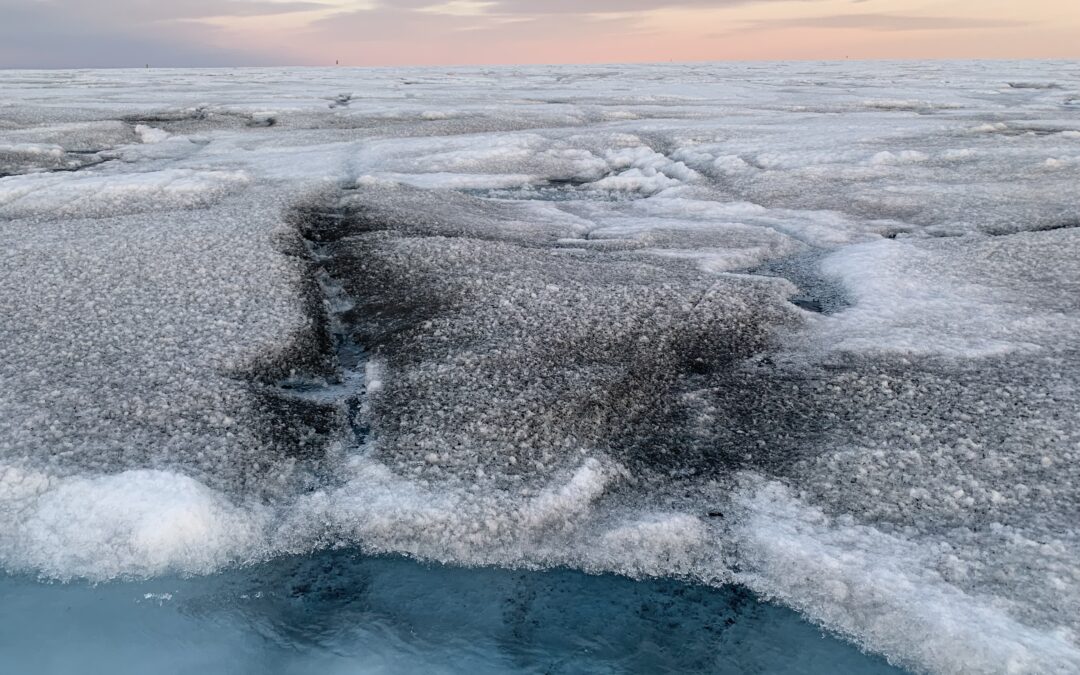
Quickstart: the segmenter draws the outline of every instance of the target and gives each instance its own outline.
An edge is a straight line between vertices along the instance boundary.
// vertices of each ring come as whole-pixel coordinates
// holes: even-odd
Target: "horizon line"
[[[600,66],[725,64],[726,63],[820,63],[901,62],[905,63],[922,62],[954,63],[967,62],[1038,62],[1071,61],[1080,62],[1080,56],[1044,57],[975,57],[856,57],[834,58],[732,58],[659,61],[652,60],[634,61],[500,62],[397,64],[280,64],[260,65],[244,64],[205,66],[193,66],[177,65],[157,66],[151,63],[139,65],[83,66],[9,66],[0,64],[0,71],[75,71],[98,70],[219,70],[284,68],[293,69],[373,69],[406,68],[476,68]]]

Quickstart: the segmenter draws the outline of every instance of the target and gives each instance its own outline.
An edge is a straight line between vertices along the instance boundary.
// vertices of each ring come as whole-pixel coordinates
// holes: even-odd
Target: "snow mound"
[[[77,477],[55,480],[10,468],[0,469],[0,504],[9,513],[18,513],[18,519],[0,525],[0,557],[45,575],[63,578],[77,576],[104,579],[120,576],[146,576],[172,572],[208,573],[227,563],[243,561],[260,540],[260,524],[254,514],[231,505],[224,497],[186,476],[156,470],[134,470],[98,477]]]
[[[200,171],[185,169],[175,169],[136,174],[59,176],[44,174],[10,177],[0,182],[0,218],[26,218],[45,215],[54,216],[100,217],[173,208],[191,208],[205,206],[248,182],[248,175],[241,171]]]

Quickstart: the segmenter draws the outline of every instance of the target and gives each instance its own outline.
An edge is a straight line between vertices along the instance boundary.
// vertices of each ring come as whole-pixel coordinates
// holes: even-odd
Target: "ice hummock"
[[[599,67],[605,83],[554,77],[550,69],[457,70],[414,86],[390,70],[79,72],[68,87],[27,72],[0,76],[5,98],[0,135],[0,510],[0,563],[8,572],[93,581],[213,572],[331,547],[398,553],[463,565],[554,567],[747,586],[905,667],[934,672],[1071,672],[1080,667],[1080,569],[1076,321],[1079,153],[1074,64],[828,64]]]

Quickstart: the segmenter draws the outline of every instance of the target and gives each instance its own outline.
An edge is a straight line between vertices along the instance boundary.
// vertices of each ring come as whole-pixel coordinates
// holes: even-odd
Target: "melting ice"
[[[1074,62],[1035,63],[761,64],[417,70],[313,70],[8,72],[0,75],[0,559],[12,597],[46,606],[62,593],[108,603],[137,589],[178,588],[239,613],[294,609],[240,604],[229,589],[298,563],[408,579],[420,567],[327,553],[404,554],[434,564],[564,572],[526,573],[533,594],[591,593],[598,604],[675,597],[672,578],[710,599],[684,606],[723,622],[725,596],[769,599],[901,668],[936,673],[1066,673],[1080,671],[1080,356],[1074,339],[1080,326],[1080,70]],[[870,672],[884,665],[833,641],[826,660]],[[785,617],[784,639],[815,630],[753,598],[754,611]],[[219,648],[254,638],[233,619]],[[400,658],[440,658],[403,638]],[[363,610],[352,604],[338,616],[352,632]],[[667,667],[645,659],[595,669]],[[349,649],[375,644],[371,635],[350,632]],[[449,585],[484,582],[462,569]],[[521,572],[475,571],[505,582]]]

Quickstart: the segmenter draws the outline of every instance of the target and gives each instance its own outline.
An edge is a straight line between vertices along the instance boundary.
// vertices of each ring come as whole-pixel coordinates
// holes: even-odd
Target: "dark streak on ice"
[[[344,215],[305,204],[293,208],[285,215],[290,228],[278,234],[278,249],[298,262],[302,270],[300,291],[304,312],[309,318],[310,330],[296,336],[285,352],[266,356],[265,362],[241,376],[251,381],[251,391],[262,410],[262,422],[257,426],[268,446],[304,464],[313,488],[335,483],[334,468],[344,452],[356,451],[364,442],[368,431],[360,418],[364,385],[364,349],[344,327],[343,316],[350,313],[351,300],[344,294],[338,281],[328,273],[324,236]],[[343,448],[333,442],[345,440]]]
[[[1058,220],[1049,219],[1044,221],[1027,224],[1023,229],[996,229],[987,231],[986,235],[998,237],[1002,236],[1023,235],[1031,233],[1038,233],[1069,229],[1080,228],[1080,217],[1075,217]]]
[[[835,313],[849,306],[850,302],[840,281],[828,278],[820,272],[820,262],[824,254],[818,250],[808,253],[769,261],[748,272],[751,274],[786,278],[798,287],[799,291],[791,300],[794,304],[805,310],[826,315]]]
[[[294,369],[262,391],[263,399],[271,418],[278,420],[275,428],[284,435],[297,428],[304,430],[291,438],[301,458],[318,461],[329,442],[343,435],[347,437],[347,451],[362,446],[368,431],[361,419],[364,384],[363,374],[365,355],[363,346],[356,341],[349,325],[354,303],[327,267],[332,257],[327,249],[328,235],[348,217],[347,213],[317,206],[302,205],[292,209],[288,216],[292,229],[289,235],[284,235],[281,244],[285,252],[298,258],[306,270],[303,293],[307,312],[317,327],[315,345],[319,356],[305,368]]]
[[[131,125],[153,125],[173,134],[182,134],[204,132],[209,129],[230,128],[265,128],[274,126],[279,122],[275,116],[267,116],[221,109],[213,109],[203,106],[189,109],[167,110],[125,116],[120,120]]]
[[[371,430],[378,440],[373,450],[381,462],[403,471],[428,471],[426,456],[434,449],[467,466],[484,466],[488,476],[515,475],[539,478],[578,461],[577,448],[601,449],[640,476],[659,479],[720,475],[751,465],[775,475],[800,457],[799,447],[820,431],[812,401],[791,392],[790,377],[757,357],[770,343],[772,329],[796,320],[767,285],[743,278],[718,278],[679,261],[662,261],[646,256],[585,252],[569,258],[557,248],[558,232],[506,230],[500,224],[506,205],[455,193],[396,188],[377,195],[353,190],[295,210],[293,218],[308,249],[325,299],[337,294],[351,302],[332,318],[337,363],[346,367],[356,344],[386,364],[390,374],[385,391],[367,401],[367,420],[361,420],[354,400],[347,413],[358,437]],[[772,269],[798,278],[831,311],[842,302],[834,289],[810,271],[812,260],[799,260]]]

